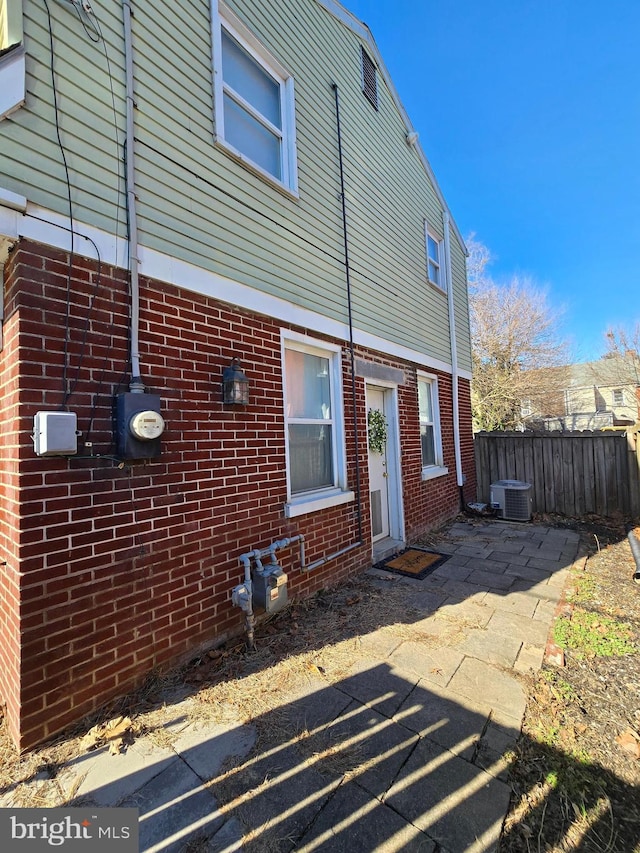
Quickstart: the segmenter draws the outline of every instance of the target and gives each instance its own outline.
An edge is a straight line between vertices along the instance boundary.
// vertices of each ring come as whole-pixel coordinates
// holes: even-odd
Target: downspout
[[[126,184],[127,206],[131,312],[130,323],[131,370],[130,392],[144,393],[145,387],[141,378],[139,348],[139,313],[140,309],[139,280],[138,237],[136,211],[136,194],[134,152],[134,89],[133,66],[132,27],[131,21],[132,17],[130,0],[123,0],[123,15],[125,46],[126,117]]]
[[[363,544],[362,501],[361,496],[361,479],[358,444],[359,430],[357,411],[357,398],[353,325],[352,302],[348,236],[342,143],[339,96],[338,86],[335,82],[331,85],[334,91],[340,178],[340,191],[342,214],[345,271],[348,317],[352,399],[355,458],[356,491],[357,509],[358,541],[352,547],[356,547]]]
[[[460,509],[464,509],[465,503],[463,489],[465,479],[462,470],[462,464],[460,434],[459,398],[458,389],[458,366],[456,333],[450,246],[450,217],[448,211],[444,210],[443,215],[444,248],[445,256],[445,270],[447,286],[450,346],[452,365],[453,426],[454,434],[454,447],[457,483],[459,490],[461,504]]]

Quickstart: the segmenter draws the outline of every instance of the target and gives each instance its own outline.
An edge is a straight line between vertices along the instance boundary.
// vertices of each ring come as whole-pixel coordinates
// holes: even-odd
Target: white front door
[[[368,457],[372,535],[373,543],[390,535],[389,500],[389,478],[387,452],[388,439],[380,453],[378,449],[369,448]],[[385,393],[384,389],[371,386],[367,386],[367,412],[369,421],[369,412],[379,412],[388,424],[388,413],[385,409]]]

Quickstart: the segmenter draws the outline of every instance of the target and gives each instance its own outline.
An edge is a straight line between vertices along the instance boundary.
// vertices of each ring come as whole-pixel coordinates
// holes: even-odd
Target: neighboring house
[[[522,402],[522,421],[527,428],[535,427],[553,431],[574,431],[595,430],[604,428],[632,426],[640,421],[640,359],[634,352],[624,355],[608,355],[596,361],[569,365],[565,367],[548,370],[549,392],[538,400],[529,399]]]
[[[304,596],[352,575],[457,513],[461,500],[476,497],[469,389],[471,360],[464,245],[367,28],[334,0],[241,0],[193,4],[152,0],[137,4],[94,4],[1,0],[0,90],[5,98],[0,126],[0,263],[4,264],[3,348],[0,358],[3,481],[0,532],[0,697],[12,735],[28,748],[141,682],[152,668],[177,663],[248,628],[251,572],[268,609]],[[251,552],[272,546],[287,579],[273,568],[261,575]],[[377,420],[385,452],[368,450],[368,410],[383,413]],[[223,403],[223,378],[232,380]]]

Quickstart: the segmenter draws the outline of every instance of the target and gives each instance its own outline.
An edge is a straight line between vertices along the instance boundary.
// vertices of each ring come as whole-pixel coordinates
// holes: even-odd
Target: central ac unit
[[[490,485],[490,499],[491,507],[496,510],[497,516],[506,520],[523,521],[529,521],[531,517],[531,484],[513,480],[502,480]]]

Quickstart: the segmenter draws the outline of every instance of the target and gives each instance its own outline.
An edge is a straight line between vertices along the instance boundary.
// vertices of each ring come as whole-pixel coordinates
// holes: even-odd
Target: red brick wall
[[[6,716],[13,736],[17,739],[17,720],[19,715],[20,647],[19,604],[20,598],[18,564],[20,538],[19,525],[19,472],[18,449],[21,438],[19,430],[20,374],[17,356],[18,342],[18,325],[8,312],[3,327],[3,350],[0,356],[0,467],[2,473],[0,480],[0,704],[6,705]],[[5,267],[5,287],[9,289],[14,286],[15,275],[10,260]]]
[[[304,533],[307,558],[311,563],[358,540],[357,507],[352,504],[288,520],[283,517],[286,489],[279,322],[155,281],[141,280],[141,362],[147,390],[160,395],[166,427],[159,459],[120,466],[112,459],[111,404],[114,392],[127,388],[127,287],[124,272],[75,256],[70,280],[67,254],[24,241],[7,264],[6,306],[8,344],[2,356],[0,377],[9,393],[3,402],[3,454],[15,472],[3,486],[6,510],[2,531],[5,559],[0,617],[7,681],[2,687],[13,732],[22,747],[29,747],[138,683],[151,668],[176,662],[243,629],[243,613],[230,605],[231,588],[243,579],[238,555],[278,539]],[[415,368],[364,350],[357,355],[403,368],[408,382],[399,389],[406,528],[409,541],[457,511],[459,504],[453,449],[450,376],[439,375],[446,477],[422,483]],[[370,543],[366,435],[360,435],[363,546],[307,575],[300,572],[297,546],[280,553],[292,598],[305,596],[370,565]],[[67,402],[82,433],[77,458],[36,458],[30,436],[35,411],[62,406],[64,376],[71,393]],[[221,372],[237,354],[251,383],[251,402],[245,411],[221,405]],[[349,486],[355,488],[350,365],[347,348],[342,341]],[[22,575],[21,607],[22,651],[20,691],[17,695],[17,626],[14,600],[17,571]],[[356,379],[360,425],[365,425],[364,379]],[[69,295],[69,336],[65,345],[67,291]],[[17,458],[20,476],[20,503],[18,509]]]

